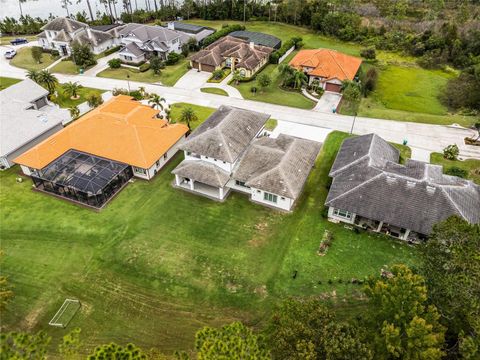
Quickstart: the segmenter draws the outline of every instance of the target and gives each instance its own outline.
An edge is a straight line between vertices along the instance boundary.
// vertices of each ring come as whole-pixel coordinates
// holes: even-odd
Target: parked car
[[[17,38],[9,42],[13,45],[17,45],[21,44],[28,43],[28,40],[25,38]]]
[[[16,55],[16,51],[13,49],[9,49],[11,50],[7,50],[4,55],[6,59],[11,59]]]

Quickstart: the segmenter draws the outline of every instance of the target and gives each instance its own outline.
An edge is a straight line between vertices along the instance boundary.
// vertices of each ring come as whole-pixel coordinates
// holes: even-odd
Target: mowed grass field
[[[441,153],[432,153],[430,159],[430,163],[435,164],[442,165],[444,172],[453,167],[456,167],[467,171],[467,178],[475,182],[480,185],[480,160],[476,159],[458,160],[451,160],[445,159]]]
[[[44,69],[50,65],[55,61],[50,54],[44,52],[40,63],[35,62],[31,55],[31,46],[21,48],[16,49],[17,53],[14,58],[10,60],[10,64],[16,67],[22,68],[28,70],[40,70]]]
[[[321,296],[348,313],[351,302],[343,302],[344,295],[357,293],[361,287],[349,283],[351,279],[379,273],[381,267],[398,262],[416,265],[416,249],[386,237],[363,233],[358,234],[339,225],[330,223],[322,216],[329,181],[327,175],[341,142],[348,134],[333,132],[328,137],[295,211],[290,214],[281,213],[250,202],[245,195],[234,193],[222,204],[172,188],[170,171],[182,160],[178,155],[150,182],[136,180],[125,188],[105,209],[98,213],[32,190],[29,178],[20,183],[16,182],[19,169],[15,168],[0,173],[0,233],[4,255],[2,259],[2,271],[14,286],[15,296],[2,319],[2,330],[46,331],[53,337],[52,352],[62,336],[74,327],[81,327],[86,353],[96,345],[113,341],[120,343],[133,342],[145,349],[155,347],[169,355],[175,350],[192,350],[195,331],[205,325],[218,326],[238,319],[259,329],[265,324],[275,303],[288,296]],[[82,307],[67,329],[52,328],[46,325],[66,298],[80,299]],[[321,257],[316,254],[324,229],[333,231],[334,241],[326,256]]]
[[[5,89],[12,85],[13,85],[21,81],[20,79],[11,78],[5,77],[0,77],[0,91]]]

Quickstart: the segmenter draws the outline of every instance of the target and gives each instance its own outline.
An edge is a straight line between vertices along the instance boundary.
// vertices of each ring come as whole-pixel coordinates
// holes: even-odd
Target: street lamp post
[[[128,73],[127,75],[127,83],[129,94],[130,92],[130,86],[129,79],[130,77]]]
[[[357,115],[357,110],[354,115],[354,116],[350,132],[350,135],[353,134],[353,130],[354,128],[355,122]]]

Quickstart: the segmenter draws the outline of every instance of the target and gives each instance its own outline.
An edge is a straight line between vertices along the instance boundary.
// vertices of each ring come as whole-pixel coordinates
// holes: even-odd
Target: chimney
[[[250,41],[249,45],[251,49],[254,49],[254,45],[255,45],[253,41]]]
[[[168,21],[167,28],[170,30],[175,30],[175,26],[173,21],[169,22]]]

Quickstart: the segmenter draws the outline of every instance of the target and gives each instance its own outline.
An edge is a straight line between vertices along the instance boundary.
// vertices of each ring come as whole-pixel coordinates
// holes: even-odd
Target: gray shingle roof
[[[45,30],[58,31],[64,30],[68,32],[73,32],[81,28],[83,28],[87,27],[87,24],[68,18],[63,17],[59,17],[49,22],[41,28],[41,30]]]
[[[281,47],[281,40],[275,36],[263,33],[258,32],[244,31],[234,31],[228,35],[245,40],[249,42],[253,42],[257,45],[260,45],[278,49]]]
[[[370,134],[345,140],[330,171],[333,181],[326,201],[326,205],[352,212],[364,217],[385,222],[389,224],[408,229],[427,235],[431,232],[433,225],[452,215],[457,215],[472,223],[480,223],[480,187],[472,182],[456,177],[443,175],[442,166],[411,160],[404,165],[398,164],[398,150],[376,135]]]
[[[254,140],[234,170],[232,178],[246,183],[246,185],[252,187],[293,199],[295,199],[299,196],[317,156],[322,143],[281,134],[278,138],[274,138],[264,137]]]
[[[173,21],[174,27],[174,29],[180,31],[193,34],[196,34],[202,31],[208,29],[208,30],[212,30],[214,29],[204,26],[197,25],[176,21],[174,23]]]
[[[229,173],[216,166],[205,161],[197,161],[183,160],[172,172],[172,173],[180,176],[186,178],[192,179],[214,187],[224,187],[230,178]]]
[[[140,56],[140,55],[144,54],[144,51],[141,49],[139,47],[136,43],[132,42],[123,47],[119,52],[120,53],[128,52],[128,53],[132,54],[136,57]]]
[[[159,42],[164,42],[173,40],[180,37],[180,34],[177,32],[160,26],[142,25],[143,24],[130,23],[125,26],[119,33],[124,36],[128,36],[129,34],[133,34],[137,38],[143,42],[151,40],[155,40]]]
[[[97,46],[102,43],[106,41],[110,40],[114,37],[109,33],[95,30],[90,30],[90,37],[88,33],[89,32],[82,32],[73,39],[75,41],[83,45],[88,45]]]
[[[0,146],[1,156],[9,154],[62,122],[71,119],[68,110],[49,105],[43,107],[39,110],[31,109],[26,109],[32,106],[32,102],[41,98],[47,95],[48,91],[31,80],[27,79],[15,84],[0,92]]]
[[[201,124],[180,147],[183,150],[217,159],[223,161],[234,163],[237,159],[245,150],[249,143],[262,128],[270,115],[223,105]]]
[[[57,41],[69,43],[72,39],[70,35],[64,30],[63,29],[52,39],[55,41]]]

